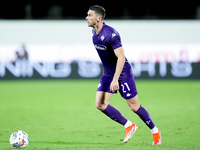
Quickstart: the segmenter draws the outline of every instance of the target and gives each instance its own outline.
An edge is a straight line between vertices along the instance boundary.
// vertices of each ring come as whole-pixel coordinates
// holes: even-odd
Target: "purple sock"
[[[151,117],[147,110],[140,105],[140,107],[135,113],[142,119],[144,123],[146,123],[147,126],[151,129],[152,129],[156,126],[155,125],[152,119],[151,118]]]
[[[128,120],[121,114],[119,110],[118,110],[114,107],[109,104],[108,104],[107,108],[104,110],[102,112],[113,120],[123,125],[125,125]]]

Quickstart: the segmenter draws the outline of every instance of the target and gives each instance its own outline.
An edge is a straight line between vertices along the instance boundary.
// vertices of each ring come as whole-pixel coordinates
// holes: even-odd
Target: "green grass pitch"
[[[184,81],[186,80],[136,80],[136,84],[139,92],[138,96],[140,102],[149,112],[157,127],[159,127],[162,133],[162,145],[158,146],[152,146],[152,136],[150,131],[137,115],[130,110],[125,100],[122,99],[119,94],[114,95],[110,101],[110,103],[120,110],[123,115],[128,119],[136,123],[140,127],[128,143],[124,144],[123,140],[125,136],[125,131],[124,127],[108,118],[95,108],[95,97],[98,80],[30,80],[21,81],[0,81],[0,150],[13,149],[9,144],[9,140],[11,133],[17,130],[22,130],[28,133],[30,140],[27,150],[58,150],[62,149],[77,150],[113,150],[132,149],[143,150],[160,149],[164,150],[177,149],[183,150],[184,149],[200,149],[200,81],[196,80]]]

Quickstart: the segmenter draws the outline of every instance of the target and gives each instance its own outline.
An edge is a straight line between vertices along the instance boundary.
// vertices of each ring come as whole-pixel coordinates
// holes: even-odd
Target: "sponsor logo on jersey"
[[[102,45],[94,45],[96,49],[101,50],[106,50],[108,48],[106,46]]]

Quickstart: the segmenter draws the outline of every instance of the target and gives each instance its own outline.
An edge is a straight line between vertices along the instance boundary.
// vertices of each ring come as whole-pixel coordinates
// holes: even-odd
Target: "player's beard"
[[[91,22],[87,21],[88,23],[88,27],[90,27],[94,28],[96,24],[96,22]]]

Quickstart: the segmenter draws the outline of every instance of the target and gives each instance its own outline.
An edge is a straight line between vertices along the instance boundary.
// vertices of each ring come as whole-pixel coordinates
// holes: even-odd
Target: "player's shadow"
[[[0,141],[0,150],[4,150],[9,149],[14,149],[10,146],[9,148],[10,142],[9,144],[9,140],[7,141]],[[8,148],[4,148],[2,149],[1,147],[1,143],[8,143]]]

